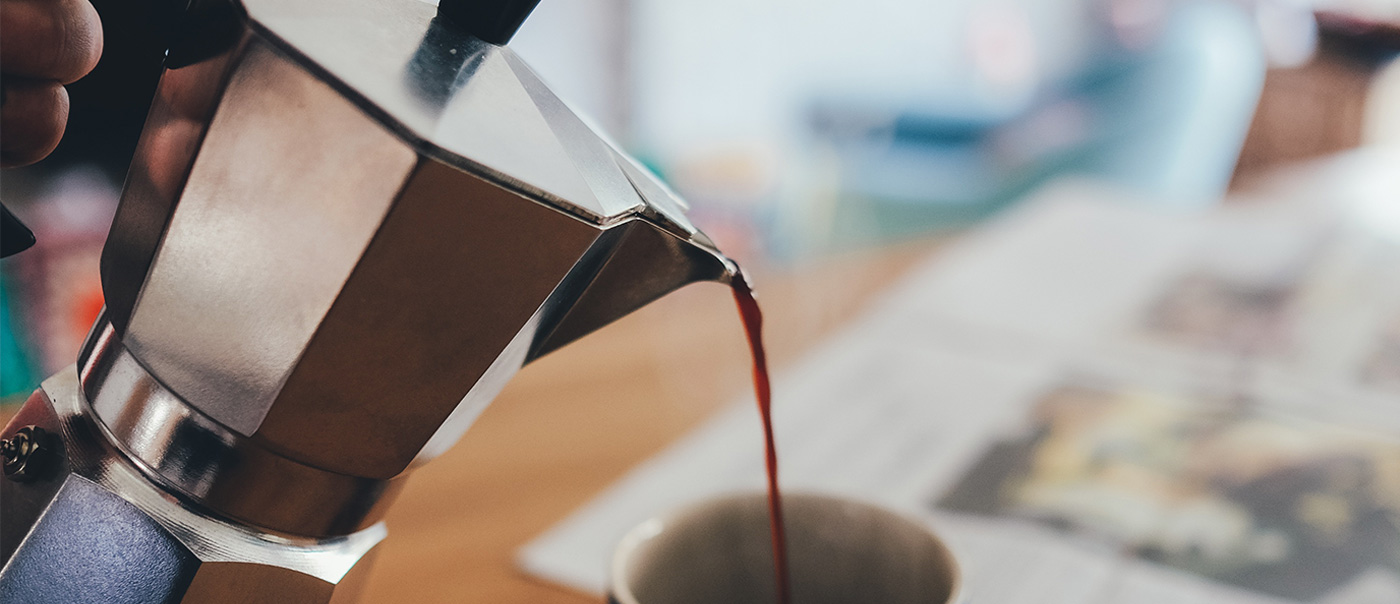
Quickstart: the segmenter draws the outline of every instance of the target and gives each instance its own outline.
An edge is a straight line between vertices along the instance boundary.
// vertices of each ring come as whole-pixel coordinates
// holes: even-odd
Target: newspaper
[[[1234,204],[1202,213],[1177,213],[1111,201],[1113,195],[1081,185],[1059,185],[914,271],[863,316],[776,379],[774,413],[784,489],[846,494],[917,515],[946,537],[963,562],[973,600],[983,602],[1168,603],[1175,602],[1383,604],[1400,603],[1400,228],[1389,234],[1374,220],[1358,219],[1346,200]],[[763,488],[760,424],[751,400],[742,400],[629,475],[518,553],[527,572],[583,590],[602,593],[610,551],[623,532],[647,517],[722,492]]]

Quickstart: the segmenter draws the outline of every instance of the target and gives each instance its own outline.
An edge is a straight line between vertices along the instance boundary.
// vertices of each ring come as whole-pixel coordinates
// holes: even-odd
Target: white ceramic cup
[[[882,508],[849,499],[812,494],[784,493],[783,502],[787,540],[792,604],[963,604],[960,571],[951,551],[924,524]],[[709,500],[645,522],[630,531],[619,545],[612,562],[609,596],[613,604],[775,604],[775,584],[766,494],[747,494]]]

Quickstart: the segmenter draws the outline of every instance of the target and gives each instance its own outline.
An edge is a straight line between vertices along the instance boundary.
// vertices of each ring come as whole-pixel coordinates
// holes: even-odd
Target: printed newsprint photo
[[[952,489],[935,501],[939,508],[967,514],[1027,519],[1064,532],[1091,536],[1133,556],[1281,598],[1311,602],[1348,584],[1372,569],[1400,573],[1400,441],[1358,431],[1259,411],[1237,400],[1206,400],[1124,389],[1064,384],[1038,399],[1023,434],[992,443]]]

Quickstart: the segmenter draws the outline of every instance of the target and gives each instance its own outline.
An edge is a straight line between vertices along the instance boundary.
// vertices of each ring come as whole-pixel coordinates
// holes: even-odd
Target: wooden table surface
[[[597,603],[600,599],[529,578],[512,565],[515,550],[583,504],[633,467],[683,434],[740,394],[751,392],[749,358],[732,298],[726,286],[706,283],[687,287],[523,369],[452,451],[415,472],[387,518],[389,537],[381,546],[361,602]],[[759,271],[754,283],[764,309],[771,362],[777,371],[857,312],[876,293],[927,254],[936,243],[920,242],[881,250],[845,254],[813,266],[780,273]]]

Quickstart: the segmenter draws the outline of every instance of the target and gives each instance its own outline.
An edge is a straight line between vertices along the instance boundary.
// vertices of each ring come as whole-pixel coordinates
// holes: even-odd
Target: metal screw
[[[3,455],[3,473],[7,477],[20,483],[34,478],[43,468],[50,449],[44,444],[49,440],[49,434],[41,428],[32,425],[21,428],[9,439],[0,440],[0,455]]]

